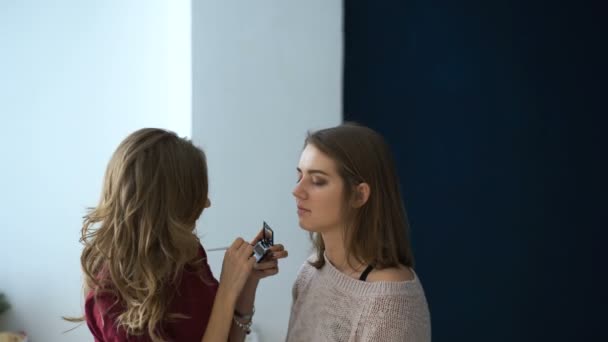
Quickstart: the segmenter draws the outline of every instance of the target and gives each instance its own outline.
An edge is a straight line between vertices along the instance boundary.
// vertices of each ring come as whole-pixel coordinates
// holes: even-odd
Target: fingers
[[[226,257],[224,258],[229,258],[234,260],[240,263],[244,263],[248,265],[249,269],[253,269],[252,263],[252,261],[255,262],[255,258],[252,257],[253,253],[253,246],[252,246],[244,240],[238,236],[226,252]]]
[[[233,251],[237,251],[245,242],[242,238],[238,237],[234,240],[234,241],[229,248],[229,250]]]
[[[276,244],[270,247],[271,252],[272,251],[275,252],[284,251],[284,246],[281,244]]]
[[[273,268],[259,271],[263,273],[265,277],[268,276],[272,276],[278,274],[279,271],[278,268],[279,267]]]
[[[253,270],[255,265],[256,261],[255,257],[253,257],[253,247],[247,243],[239,250],[239,260],[245,265],[246,265],[247,270],[249,271]]]
[[[222,266],[222,271],[220,277],[220,285],[223,285],[229,293],[238,295],[253,270],[255,259],[251,257],[252,251],[252,246],[241,238],[236,238],[225,254]]]
[[[278,259],[284,258],[288,256],[288,252],[287,252],[282,244],[277,244],[269,248],[269,252],[266,258],[264,258],[261,262],[254,265],[254,274],[260,279],[264,278],[278,274],[279,270],[278,265]]]
[[[265,261],[258,263],[255,264],[254,269],[259,270],[266,270],[279,267],[278,266],[278,261],[276,260],[272,260],[268,261]]]
[[[253,256],[253,246],[247,243],[248,244],[244,244],[239,251],[240,255],[247,260],[251,261],[252,259],[255,263],[255,259]]]
[[[279,270],[278,265],[278,260],[288,257],[288,252],[282,244],[276,244],[270,247],[268,254],[261,262],[257,263],[253,255],[253,248],[255,243],[263,238],[263,231],[260,231],[251,244],[240,238],[235,239],[226,255],[230,254],[230,259],[235,261],[247,270],[247,273],[253,271],[259,279],[264,278],[278,274]]]
[[[235,239],[235,240],[228,250],[229,251],[234,253],[239,256],[247,255],[253,253],[253,246],[252,246],[243,239],[239,237]]]
[[[263,229],[259,231],[255,238],[251,241],[251,245],[255,245],[258,242],[263,239],[264,235],[264,231]]]
[[[247,260],[248,265],[251,271],[252,270],[255,268],[256,263],[256,259],[252,256],[250,255],[248,259]]]
[[[258,274],[259,279],[278,274],[279,270],[278,265],[278,261],[276,260],[271,260],[273,261],[268,261],[255,264],[254,267],[254,271],[257,275]]]
[[[253,252],[253,246],[250,244],[246,242],[241,238],[237,238],[239,239],[243,242],[242,243],[238,248],[237,251],[239,254],[246,254],[249,250],[252,254]]]
[[[276,244],[270,248],[270,253],[271,253],[270,257],[273,259],[279,259],[286,258],[288,255],[288,251],[283,248],[285,247],[281,244]]]

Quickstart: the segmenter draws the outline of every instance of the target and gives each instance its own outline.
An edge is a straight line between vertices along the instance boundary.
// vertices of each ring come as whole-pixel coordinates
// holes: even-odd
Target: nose
[[[302,182],[301,181],[297,183],[292,192],[293,196],[297,198],[298,199],[304,199],[306,195],[306,193],[303,188],[302,186]]]
[[[205,204],[205,208],[209,208],[211,206],[211,202],[209,198],[208,197]]]

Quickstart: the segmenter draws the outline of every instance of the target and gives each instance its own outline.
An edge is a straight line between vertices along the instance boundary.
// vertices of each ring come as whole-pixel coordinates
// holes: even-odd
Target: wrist
[[[222,303],[222,306],[226,307],[226,306],[232,309],[236,307],[237,300],[238,298],[238,294],[234,293],[231,291],[227,290],[223,287],[220,285],[218,288],[216,295],[216,302],[218,302]]]
[[[246,313],[244,313],[235,309],[234,312],[233,318],[233,322],[242,330],[248,335],[251,331],[252,321],[253,316],[255,312],[255,306],[252,306],[250,312]]]
[[[242,311],[237,309],[234,310],[234,315],[239,321],[243,322],[248,322],[252,320],[253,316],[255,313],[255,306],[252,306],[250,310],[247,312]]]
[[[248,281],[242,291],[236,302],[234,309],[235,313],[239,313],[240,314],[245,315],[249,314],[252,310],[255,299],[255,294],[257,290],[258,281]]]
[[[251,275],[248,279],[245,285],[245,288],[248,289],[257,289],[257,287],[261,279],[253,275]]]
[[[248,280],[243,288],[242,292],[241,292],[237,298],[236,304],[238,308],[239,307],[243,305],[241,304],[246,304],[246,306],[251,307],[252,302],[253,304],[253,299],[255,298],[255,294],[257,291],[257,289],[259,281],[252,280]]]

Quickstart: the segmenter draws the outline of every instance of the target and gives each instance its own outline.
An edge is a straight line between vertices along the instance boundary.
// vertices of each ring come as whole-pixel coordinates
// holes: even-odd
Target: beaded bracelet
[[[237,320],[235,315],[233,318],[234,323],[248,335],[251,331],[252,320],[251,319],[246,323],[242,323]]]

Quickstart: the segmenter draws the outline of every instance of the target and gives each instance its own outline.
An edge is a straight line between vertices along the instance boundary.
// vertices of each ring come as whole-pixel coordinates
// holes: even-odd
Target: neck
[[[328,232],[322,233],[323,240],[325,247],[325,253],[327,258],[336,269],[345,274],[351,274],[362,271],[365,267],[365,265],[358,261],[352,255],[348,257],[346,255],[346,250],[343,237],[343,231],[339,229],[335,229]]]

